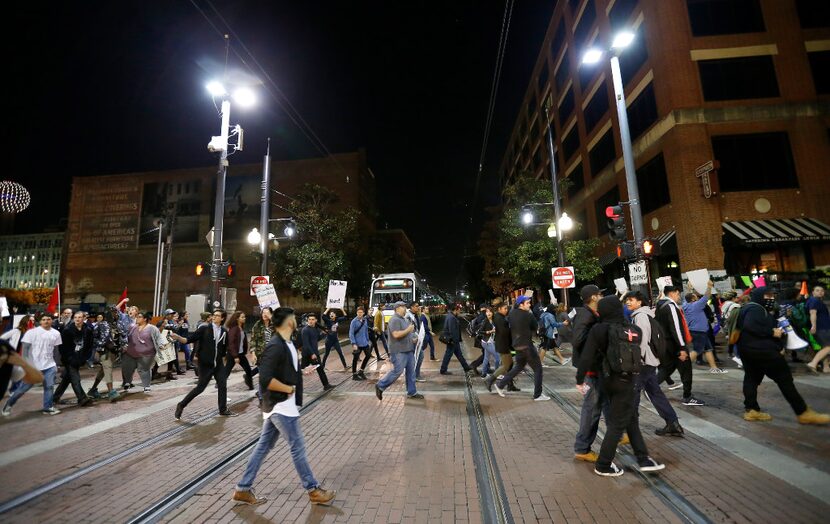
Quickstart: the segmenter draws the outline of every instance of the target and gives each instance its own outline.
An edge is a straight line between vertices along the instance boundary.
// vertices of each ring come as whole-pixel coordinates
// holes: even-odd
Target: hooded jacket
[[[582,384],[587,373],[591,372],[598,373],[602,370],[602,362],[608,346],[608,332],[610,324],[619,324],[628,325],[625,319],[622,304],[616,296],[608,296],[601,299],[598,306],[599,322],[591,328],[579,359],[576,380],[576,384]],[[640,330],[636,326],[631,329]]]
[[[573,365],[577,368],[581,358],[581,353],[586,342],[589,332],[593,326],[597,323],[598,319],[597,315],[586,306],[576,308],[576,312],[572,324]]]
[[[687,351],[687,342],[681,319],[682,311],[674,301],[668,298],[661,300],[657,303],[655,317],[660,324],[667,335],[666,348],[668,355],[677,355],[682,351]]]
[[[641,329],[642,335],[640,346],[641,346],[642,363],[645,365],[656,367],[660,366],[660,361],[652,350],[650,344],[652,333],[651,325],[649,317],[654,318],[655,314],[653,309],[645,306],[643,306],[631,312],[631,322]]]
[[[751,291],[750,296],[751,301],[743,306],[740,311],[737,325],[741,332],[738,344],[740,350],[749,350],[779,352],[783,347],[783,338],[777,338],[773,337],[773,331],[777,326],[777,322],[766,310],[764,306],[764,295],[767,291],[767,287],[760,287]]]

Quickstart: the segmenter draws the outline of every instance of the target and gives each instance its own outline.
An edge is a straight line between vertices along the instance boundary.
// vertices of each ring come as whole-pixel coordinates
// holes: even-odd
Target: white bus
[[[384,305],[383,311],[384,323],[388,321],[395,312],[390,306],[398,301],[408,302],[419,301],[424,306],[429,306],[431,315],[442,314],[446,308],[444,301],[440,296],[431,292],[422,278],[415,273],[396,273],[392,274],[382,274],[373,279],[369,293],[370,299],[369,308],[372,316],[380,305]]]

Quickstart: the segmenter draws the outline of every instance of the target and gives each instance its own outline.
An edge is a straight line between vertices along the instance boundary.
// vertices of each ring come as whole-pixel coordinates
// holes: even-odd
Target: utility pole
[[[561,205],[557,181],[557,177],[554,146],[553,142],[552,123],[550,117],[548,108],[545,106],[545,113],[547,121],[547,133],[550,162],[550,169],[554,210],[554,222],[556,229],[556,236],[558,259],[559,267],[565,267],[564,254],[562,246],[563,235],[562,228],[560,224],[561,212]],[[568,289],[562,289],[562,301],[567,309],[568,303]]]
[[[164,225],[164,219],[160,217],[157,221],[158,237],[155,275],[153,303],[153,313],[157,315],[159,307],[160,296],[162,261],[162,236]]]
[[[268,252],[269,230],[270,200],[270,137],[267,143],[267,148],[263,163],[263,168],[261,204],[260,229],[260,235],[261,268],[260,275],[264,276],[268,276]]]
[[[166,244],[165,262],[163,267],[164,281],[163,289],[159,306],[159,309],[167,308],[166,307],[168,303],[169,289],[172,265],[172,256],[173,234],[175,227],[178,202],[172,206],[172,211],[168,210],[170,214],[168,221],[170,226],[169,226]]]
[[[221,113],[222,119],[221,123],[220,136],[221,151],[217,174],[216,191],[216,198],[214,216],[213,257],[211,268],[211,307],[216,308],[221,307],[220,282],[220,272],[223,260],[222,248],[223,244],[223,232],[225,187],[228,162],[228,142],[230,115],[230,101],[224,97],[221,106]]]

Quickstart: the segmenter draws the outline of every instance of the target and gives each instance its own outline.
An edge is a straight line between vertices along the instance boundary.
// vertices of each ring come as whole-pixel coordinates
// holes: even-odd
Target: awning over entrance
[[[722,222],[722,226],[725,236],[724,240],[734,244],[741,244],[745,245],[790,242],[821,241],[830,241],[830,226],[813,218],[796,218],[792,219],[776,219]]]
[[[599,257],[599,261],[601,268],[611,263],[617,259],[616,248],[611,252],[603,255]],[[656,240],[660,243],[658,244],[662,246],[676,235],[676,230],[670,230],[656,237]]]

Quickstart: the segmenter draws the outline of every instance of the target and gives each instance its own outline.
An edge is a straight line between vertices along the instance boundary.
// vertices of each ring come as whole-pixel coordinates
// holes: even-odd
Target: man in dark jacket
[[[705,406],[704,402],[692,397],[692,366],[690,357],[692,340],[692,336],[687,324],[684,312],[680,307],[681,299],[681,288],[674,286],[664,286],[663,294],[667,297],[657,302],[655,318],[661,326],[667,336],[666,343],[666,363],[662,364],[658,378],[658,383],[669,380],[675,368],[680,374],[683,390],[682,404],[690,406]],[[669,389],[676,389],[672,385]]]
[[[591,368],[586,371],[585,383],[589,386],[584,396],[580,416],[579,429],[575,438],[574,447],[575,459],[594,463],[599,455],[591,449],[597,435],[600,417],[605,412],[607,422],[608,406],[607,399],[602,389],[602,384],[598,379],[597,369]],[[577,308],[573,321],[573,366],[578,366],[581,358],[581,354],[590,332],[598,321],[598,305],[602,295],[602,290],[595,285],[590,284],[582,287],[580,291],[584,306]]]
[[[307,325],[301,330],[301,343],[303,360],[307,364],[315,365],[320,380],[326,391],[333,388],[329,382],[323,366],[322,367],[319,351],[319,342],[322,332],[317,325],[318,320],[316,314],[312,313],[306,317]]]
[[[488,390],[492,392],[492,386],[496,380],[504,375],[511,370],[513,363],[513,358],[512,337],[509,324],[506,316],[509,310],[509,304],[500,301],[497,305],[497,309],[494,315],[495,335],[494,339],[496,351],[499,355],[501,360],[499,368],[485,380]],[[514,382],[510,381],[507,385],[507,391],[521,391],[516,387]]]
[[[808,407],[795,387],[790,369],[783,355],[784,347],[783,340],[784,330],[778,327],[775,318],[768,313],[767,306],[774,306],[775,293],[764,286],[753,290],[750,294],[751,301],[741,308],[736,327],[740,332],[738,347],[744,367],[744,376],[743,387],[745,410],[744,419],[748,421],[768,421],[773,418],[767,413],[762,412],[757,400],[757,389],[765,375],[775,382],[802,424],[830,424],[830,415],[817,413]]]
[[[225,416],[237,416],[227,408],[227,377],[225,371],[225,358],[227,351],[227,331],[223,326],[225,318],[225,312],[219,308],[213,311],[211,322],[203,325],[194,332],[185,337],[170,332],[170,338],[182,343],[191,343],[198,342],[198,382],[196,387],[188,393],[175,409],[175,419],[180,419],[184,408],[197,396],[203,392],[213,377],[217,381],[219,414]]]
[[[443,331],[444,336],[448,341],[443,359],[440,368],[440,374],[445,375],[453,374],[447,369],[452,356],[455,355],[465,372],[469,372],[472,369],[466,361],[461,349],[462,336],[458,316],[462,308],[460,304],[454,304],[446,315]]]
[[[620,476],[624,471],[613,462],[617,447],[624,431],[628,434],[634,453],[637,458],[640,471],[652,472],[664,469],[665,466],[650,458],[634,412],[633,399],[636,372],[627,373],[614,371],[611,366],[605,365],[609,348],[618,343],[614,337],[627,337],[628,342],[638,348],[642,339],[642,333],[638,327],[627,322],[623,312],[623,307],[617,296],[610,296],[600,299],[598,306],[600,322],[591,329],[580,357],[576,379],[577,389],[586,395],[585,378],[589,370],[601,370],[602,387],[609,400],[610,410],[607,420],[607,429],[594,470],[599,476]]]
[[[510,312],[508,318],[511,336],[511,344],[516,355],[515,364],[510,371],[495,383],[495,387],[498,394],[504,398],[504,389],[510,381],[528,365],[534,370],[534,401],[543,401],[551,399],[542,393],[542,379],[543,375],[541,361],[537,350],[532,343],[532,338],[538,327],[537,321],[530,310],[532,300],[526,296],[521,296],[516,300],[517,307]]]
[[[78,311],[72,316],[73,321],[64,326],[61,332],[62,343],[59,349],[63,371],[60,384],[56,388],[53,398],[54,404],[61,404],[60,398],[70,383],[80,406],[90,405],[93,401],[87,396],[82,387],[80,377],[80,369],[93,353],[93,335],[92,330],[84,321],[84,312]]]
[[[314,476],[308,463],[303,434],[299,422],[298,406],[302,405],[302,370],[300,358],[291,338],[296,326],[294,310],[285,306],[274,310],[272,319],[276,332],[266,345],[260,365],[260,389],[262,393],[261,408],[264,420],[261,435],[232,498],[235,501],[251,504],[261,504],[265,499],[256,497],[252,490],[253,483],[264,459],[282,433],[287,440],[296,470],[312,504],[329,505],[337,492],[323,489]]]

